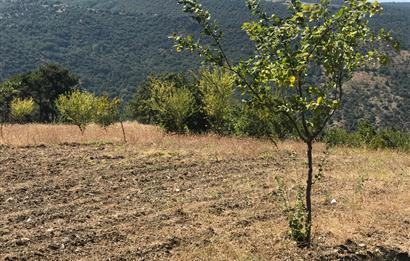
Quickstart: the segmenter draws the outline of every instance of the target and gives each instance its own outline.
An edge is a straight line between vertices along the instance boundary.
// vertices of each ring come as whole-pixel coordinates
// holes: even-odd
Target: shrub
[[[202,69],[200,72],[200,78],[198,83],[198,87],[202,97],[202,108],[206,115],[212,130],[217,133],[229,133],[232,129],[232,119],[235,108],[234,98],[235,80],[234,75],[219,68],[215,68],[213,69]]]
[[[341,128],[333,128],[329,130],[328,130],[325,135],[324,134],[323,140],[328,146],[332,147],[337,146],[358,147],[362,146],[364,144],[361,136],[357,133],[348,133],[345,129]]]
[[[360,121],[362,122],[359,122],[356,132],[360,137],[360,138],[363,143],[368,145],[371,144],[376,137],[377,135],[376,129],[368,122]]]
[[[195,99],[192,93],[186,88],[177,88],[174,82],[164,81],[153,79],[151,86],[151,93],[150,106],[157,114],[157,121],[166,131],[182,133],[188,131],[187,122],[188,118],[195,112]]]
[[[369,146],[370,147],[374,149],[384,148],[393,149],[397,150],[410,152],[410,134],[398,131],[391,130],[385,129],[381,129],[375,136],[370,143]]]
[[[158,108],[154,108],[153,103],[154,94],[158,96],[158,92],[154,93],[155,86],[160,82],[171,84],[174,89],[183,89],[188,91],[192,94],[194,101],[193,111],[185,120],[185,131],[198,132],[203,132],[207,130],[209,126],[206,116],[202,109],[202,96],[199,91],[196,82],[192,79],[187,77],[181,73],[176,74],[167,74],[156,76],[150,76],[138,89],[133,98],[126,107],[127,116],[142,123],[149,124],[159,124],[166,128],[163,122],[163,116],[160,115]],[[155,100],[159,100],[156,96]]]
[[[383,129],[377,130],[374,127],[367,123],[360,123],[355,131],[349,133],[345,129],[339,128],[334,128],[327,131],[322,140],[328,145],[333,146],[363,147],[367,147],[373,149],[391,149],[410,152],[410,134],[396,130]]]
[[[220,134],[231,134],[271,138],[284,138],[294,135],[290,130],[288,121],[282,115],[270,113],[256,103],[240,102],[239,95],[235,91],[235,77],[231,74],[218,67],[212,69],[206,68],[199,71],[196,82],[187,78],[182,74],[170,74],[159,76],[151,76],[137,91],[134,97],[126,107],[127,115],[132,118],[147,124],[158,124],[168,131],[183,132],[204,132],[210,130]],[[179,114],[184,110],[183,106],[187,106],[185,112]],[[183,99],[182,103],[177,99]],[[179,119],[172,118],[179,117]]]
[[[83,134],[87,125],[92,122],[95,114],[96,97],[92,94],[88,92],[83,92],[79,90],[74,90],[71,94],[59,96],[56,102],[56,106],[60,114],[62,120],[70,122],[78,126],[82,134]]]
[[[32,98],[23,99],[19,98],[15,98],[11,101],[10,106],[10,114],[13,120],[14,120],[18,122],[22,122],[27,121],[30,116],[32,116],[35,110],[35,106],[34,102]]]
[[[270,113],[267,109],[248,102],[243,102],[242,107],[239,112],[236,116],[235,127],[235,134],[239,135],[243,135],[256,137],[263,138],[283,138],[293,136],[286,120],[278,114],[274,114]]]

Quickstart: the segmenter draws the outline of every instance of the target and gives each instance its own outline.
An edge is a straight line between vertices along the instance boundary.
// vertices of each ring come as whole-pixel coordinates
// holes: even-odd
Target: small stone
[[[11,197],[5,200],[7,201],[4,202],[9,203],[11,201],[15,200],[13,199],[15,198]]]
[[[332,199],[330,203],[331,204],[333,205],[337,203],[338,202],[334,199]]]
[[[340,245],[338,249],[338,253],[341,253],[346,252],[350,249],[348,247],[344,245]]]
[[[15,241],[16,245],[21,246],[28,244],[30,241],[30,239],[26,238],[21,238],[19,239],[18,239]]]
[[[175,192],[180,192],[180,190],[181,189],[177,188],[176,187]]]
[[[49,245],[49,247],[50,249],[55,251],[59,249],[59,246],[55,244],[53,244]]]
[[[366,247],[366,244],[360,243],[362,244],[358,244],[358,246],[362,248]]]
[[[32,221],[32,218],[30,217],[25,221],[28,223]]]

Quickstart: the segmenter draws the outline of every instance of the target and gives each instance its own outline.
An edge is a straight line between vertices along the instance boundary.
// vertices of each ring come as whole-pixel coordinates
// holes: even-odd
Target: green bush
[[[324,136],[323,138],[323,142],[324,142],[329,146],[331,147],[343,145],[347,145],[348,141],[350,137],[348,132],[345,129],[341,128],[333,128],[329,130],[328,130]]]
[[[332,147],[337,146],[358,147],[360,147],[364,145],[364,143],[360,134],[356,133],[348,133],[345,129],[341,128],[333,128],[329,130],[328,130],[324,136],[323,140],[328,146]]]
[[[67,121],[74,124],[79,127],[82,134],[83,134],[87,125],[93,121],[95,113],[96,107],[96,103],[97,99],[94,95],[88,92],[83,92],[79,90],[74,90],[71,94],[59,96],[56,102],[56,106],[58,110],[63,121]]]
[[[239,112],[236,116],[235,123],[235,134],[242,136],[251,136],[261,138],[279,138],[281,139],[292,136],[288,123],[280,114],[274,114],[270,113],[267,109],[248,102],[243,102],[241,108]]]
[[[158,92],[154,93],[153,90],[159,81],[173,85],[172,89],[183,89],[190,92],[193,98],[194,107],[189,115],[185,120],[184,127],[185,131],[189,130],[191,132],[203,132],[209,129],[209,124],[202,109],[202,97],[200,93],[196,82],[191,78],[187,78],[184,74],[180,73],[178,74],[167,74],[156,76],[150,76],[145,83],[140,86],[132,99],[126,107],[126,112],[127,116],[142,123],[149,124],[159,124],[165,128],[170,124],[164,124],[164,114],[158,110],[158,106],[154,106],[153,101],[154,94],[156,95],[155,100],[159,100]]]
[[[363,144],[367,144],[367,145],[371,144],[376,137],[377,136],[377,132],[376,130],[370,123],[366,122],[359,122],[358,126],[355,132],[357,134],[360,136],[360,139]]]
[[[233,115],[236,106],[234,98],[235,84],[235,79],[234,75],[219,68],[215,68],[213,69],[202,69],[199,74],[198,87],[202,97],[202,109],[205,113],[209,122],[212,131],[222,134],[226,134],[232,132]]]
[[[197,81],[186,77],[182,74],[170,74],[149,78],[138,90],[133,98],[126,107],[127,115],[132,118],[147,124],[160,124],[166,131],[181,132],[205,132],[210,130],[220,134],[230,134],[268,138],[286,138],[294,135],[290,130],[288,121],[281,114],[273,114],[259,106],[250,102],[241,102],[241,97],[235,90],[235,76],[219,68],[208,69],[204,68],[195,77]]]
[[[195,111],[195,98],[188,88],[178,88],[174,82],[157,80],[158,79],[152,79],[151,90],[150,108],[157,113],[156,118],[158,122],[166,131],[182,133],[190,130],[187,125],[188,119]]]
[[[10,106],[10,114],[13,120],[14,120],[21,123],[26,121],[28,120],[30,116],[32,116],[35,111],[35,104],[32,98],[23,99],[17,98],[15,98],[11,101]]]
[[[398,150],[402,151],[406,151],[410,152],[410,134],[398,131],[390,130],[386,129],[382,129],[376,134],[368,146],[374,149],[383,149],[385,148]]]
[[[367,147],[373,149],[391,149],[403,151],[410,152],[410,133],[407,133],[395,130],[385,129],[376,130],[374,127],[367,123],[360,123],[355,131],[349,133],[344,129],[338,128],[334,128],[327,131],[323,138],[323,140],[327,145],[332,146],[362,147]]]

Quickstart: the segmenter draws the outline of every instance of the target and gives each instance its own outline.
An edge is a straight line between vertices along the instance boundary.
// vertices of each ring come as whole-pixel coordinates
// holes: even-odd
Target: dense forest
[[[91,0],[1,0],[0,5],[0,82],[15,74],[31,70],[46,62],[58,63],[78,75],[83,88],[98,93],[105,93],[128,100],[149,74],[195,70],[200,65],[192,56],[177,54],[174,50],[168,36],[175,32],[187,32],[193,34],[198,34],[199,29],[180,9],[175,0],[141,0],[137,1]],[[349,84],[344,110],[335,117],[337,121],[342,123],[353,129],[358,119],[364,119],[383,127],[394,126],[401,129],[410,130],[410,123],[407,116],[410,111],[410,94],[408,89],[410,57],[406,50],[410,49],[410,35],[407,31],[410,24],[410,3],[392,3],[383,5],[385,10],[383,15],[372,20],[373,27],[381,26],[393,32],[395,37],[401,42],[403,50],[401,54],[396,56],[390,66],[358,72]],[[250,17],[243,0],[229,0],[223,1],[207,0],[202,2],[220,22],[225,32],[224,43],[230,57],[237,59],[249,55],[249,44],[245,35],[240,30],[241,23]],[[266,7],[282,14],[285,9],[283,4],[277,3]]]

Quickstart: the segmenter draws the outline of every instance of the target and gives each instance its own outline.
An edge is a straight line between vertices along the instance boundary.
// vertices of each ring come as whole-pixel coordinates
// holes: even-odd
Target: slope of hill
[[[359,120],[364,120],[372,123],[379,127],[400,129],[410,131],[410,118],[409,120],[410,111],[410,52],[403,50],[400,54],[394,57],[391,64],[376,70],[371,70],[356,72],[351,80],[346,84],[347,90],[342,110],[337,113],[334,121],[343,124],[350,129],[354,129]]]
[[[125,0],[121,1],[109,0],[0,0],[0,82],[13,74],[33,69],[43,62],[55,62],[63,65],[79,75],[85,88],[97,92],[106,92],[126,98],[130,97],[134,88],[150,73],[156,73],[176,71],[184,71],[195,68],[199,63],[193,56],[177,54],[172,47],[172,43],[167,37],[174,32],[186,32],[197,34],[199,29],[180,9],[175,0]],[[373,81],[365,82],[366,88],[360,88],[358,83],[346,100],[354,108],[353,103],[361,102],[364,108],[351,114],[351,107],[339,114],[339,118],[351,126],[356,118],[366,118],[385,126],[398,122],[397,114],[402,118],[409,113],[410,100],[408,88],[410,59],[406,56],[399,58],[394,66],[374,72],[368,72],[362,79],[374,76],[383,82]],[[239,29],[242,22],[250,17],[242,0],[227,0],[223,1],[203,0],[202,3],[214,14],[226,32],[225,43],[230,57],[245,57],[250,54],[249,42],[244,34]],[[385,9],[384,15],[371,20],[375,27],[381,26],[393,30],[394,34],[401,42],[404,49],[410,49],[410,35],[407,31],[410,24],[410,3],[389,3],[384,5]],[[398,106],[375,106],[390,101],[385,99],[381,102],[369,102],[368,96],[380,93],[389,94]],[[371,119],[371,110],[381,113],[380,120]],[[284,10],[283,4],[278,3],[273,6],[276,12]],[[409,119],[399,126],[410,130]],[[375,91],[377,85],[380,91]]]

